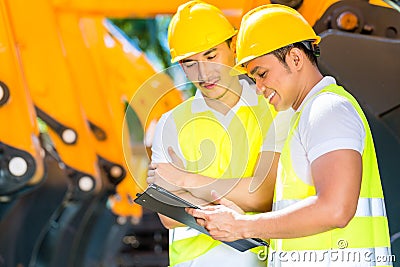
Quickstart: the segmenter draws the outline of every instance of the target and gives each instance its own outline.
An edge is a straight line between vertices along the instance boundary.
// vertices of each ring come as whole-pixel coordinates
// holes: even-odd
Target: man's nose
[[[199,81],[207,81],[209,65],[208,62],[203,61],[199,61],[201,62],[198,62],[198,77]]]
[[[266,89],[266,88],[262,83],[260,80],[261,79],[256,79],[256,90],[257,94],[261,95]]]

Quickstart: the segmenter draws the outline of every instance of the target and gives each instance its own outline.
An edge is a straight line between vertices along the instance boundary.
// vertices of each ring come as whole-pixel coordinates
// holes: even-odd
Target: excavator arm
[[[146,228],[153,236],[140,240],[137,227],[154,225],[155,217],[148,217],[139,206],[131,202],[135,194],[144,190],[151,140],[148,135],[160,116],[183,101],[183,96],[167,73],[158,71],[147,57],[107,18],[151,18],[160,14],[171,15],[184,0],[165,1],[87,0],[0,0],[0,120],[3,124],[0,130],[0,265],[13,266],[20,264],[34,266],[69,266],[114,265],[120,242],[132,248],[146,247],[150,238],[155,243],[151,260],[166,259],[162,246],[165,242],[161,228]],[[382,0],[241,0],[225,1],[209,0],[225,13],[235,27],[239,28],[241,17],[250,9],[263,4],[275,3],[288,5],[297,9],[308,21],[322,38],[319,65],[324,74],[332,75],[358,99],[366,113],[374,135],[383,184],[385,190],[394,254],[400,249],[396,242],[400,228],[395,189],[400,187],[398,176],[398,154],[400,150],[400,75],[400,24],[399,1]],[[46,130],[40,133],[37,117],[46,124]],[[123,224],[130,217],[133,224]]]

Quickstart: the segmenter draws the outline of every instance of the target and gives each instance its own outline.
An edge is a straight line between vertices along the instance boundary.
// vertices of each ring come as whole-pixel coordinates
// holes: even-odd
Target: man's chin
[[[279,112],[287,110],[291,107],[290,106],[288,107],[280,105],[278,104],[280,103],[276,103],[274,104],[270,103],[274,108],[277,112]]]

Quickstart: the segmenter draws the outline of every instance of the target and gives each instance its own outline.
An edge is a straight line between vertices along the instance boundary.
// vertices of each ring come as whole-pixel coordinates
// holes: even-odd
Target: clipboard
[[[185,212],[185,208],[189,207],[192,208],[199,208],[198,206],[194,205],[163,188],[155,184],[150,184],[146,190],[142,193],[138,193],[134,202],[148,209],[166,216],[182,223],[205,234],[209,235],[208,231],[203,227],[197,224],[194,217]],[[222,242],[242,252],[246,251],[249,249],[259,246],[268,246],[268,243],[258,238],[249,238],[247,239],[242,239],[231,242]]]

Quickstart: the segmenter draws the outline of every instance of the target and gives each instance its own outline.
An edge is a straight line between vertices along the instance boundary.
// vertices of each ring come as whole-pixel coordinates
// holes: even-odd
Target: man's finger
[[[223,197],[219,196],[217,192],[214,190],[212,190],[211,194],[213,199],[215,199],[214,202],[214,204],[217,204],[225,206],[241,214],[244,214],[243,210],[236,204],[233,202]]]
[[[196,220],[197,224],[198,224],[203,227],[206,227],[206,221],[204,219],[196,218]]]
[[[157,168],[157,164],[154,163],[150,163],[152,164],[149,164],[148,169],[151,170],[155,170]]]
[[[147,177],[146,182],[148,183],[146,184],[151,184],[155,182],[155,181],[154,177]]]
[[[190,208],[189,210],[188,208],[188,213],[197,219],[201,219],[205,220],[205,213],[200,210],[201,209],[196,209]]]
[[[222,197],[216,190],[211,190],[211,197],[213,201],[211,201],[215,204],[220,204],[220,199],[221,201]]]
[[[205,206],[201,207],[201,210],[205,212],[207,212],[214,211],[219,209],[219,206],[217,205],[208,205],[210,206]]]
[[[168,148],[168,152],[170,157],[171,157],[173,165],[176,167],[183,168],[183,163],[181,159],[179,157],[175,152],[171,146],[169,147]]]
[[[154,170],[149,170],[147,174],[149,177],[154,177],[156,173],[156,171]]]
[[[225,198],[222,198],[218,200],[218,204],[223,205],[229,207],[237,206],[233,203],[233,202]]]
[[[211,195],[214,204],[224,205],[225,206],[230,207],[235,204],[231,201],[227,199],[220,195],[217,191],[213,190],[211,191]]]
[[[171,146],[168,147],[168,152],[173,161],[178,158],[178,157],[175,152]]]

